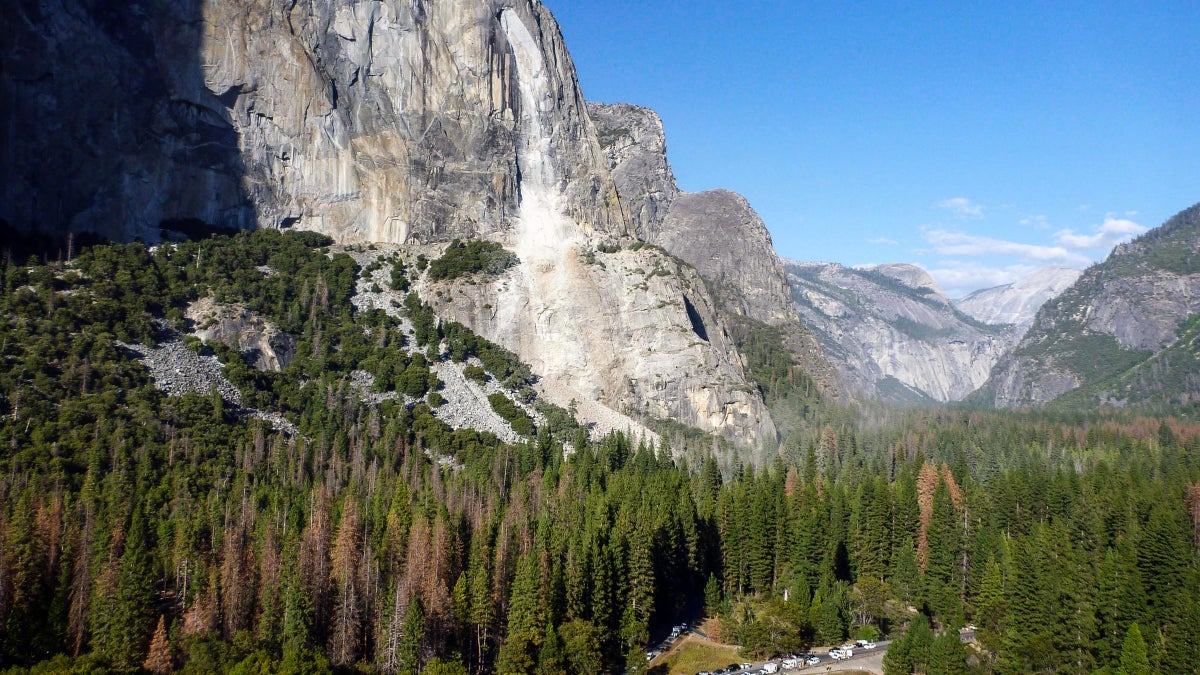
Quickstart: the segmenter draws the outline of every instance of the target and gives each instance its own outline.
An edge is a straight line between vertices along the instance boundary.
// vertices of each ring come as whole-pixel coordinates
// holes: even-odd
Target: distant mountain
[[[963,399],[983,383],[1000,356],[1015,343],[1017,336],[1014,327],[987,325],[958,310],[923,268],[906,264],[887,264],[868,269],[848,268],[838,264],[787,261],[786,266],[794,303],[851,390],[862,396],[900,402],[945,402]]]
[[[1059,267],[1046,267],[1012,283],[976,291],[955,302],[958,309],[980,321],[991,324],[1016,324],[1023,332],[1032,322],[1039,308],[1047,301],[1059,295],[1079,278],[1081,270]]]
[[[1200,298],[1200,204],[1184,211],[1134,241],[1117,247],[1105,261],[1084,271],[1077,281],[1058,297],[1046,303],[1017,347],[995,367],[979,398],[1002,407],[1044,404],[1062,397],[1062,405],[1090,406],[1102,403],[1159,407],[1190,403],[1200,394],[1200,363],[1195,345]]]

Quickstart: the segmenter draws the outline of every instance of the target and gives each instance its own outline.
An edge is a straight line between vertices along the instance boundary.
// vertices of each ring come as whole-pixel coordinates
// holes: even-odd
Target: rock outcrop
[[[797,363],[828,397],[837,398],[842,394],[838,377],[810,331],[804,325],[792,304],[783,263],[775,251],[768,229],[743,196],[724,189],[692,193],[679,191],[665,154],[666,143],[660,118],[651,110],[630,104],[587,104],[621,199],[629,206],[635,229],[644,240],[655,244],[694,267],[710,288],[721,314],[732,314],[781,329]]]
[[[1081,270],[1061,267],[1046,267],[1012,283],[976,291],[954,303],[963,312],[979,321],[990,324],[1015,324],[1023,334],[1032,323],[1039,308],[1049,300],[1058,296],[1079,278]]]
[[[205,342],[219,341],[240,352],[259,370],[279,372],[290,363],[295,351],[295,339],[272,325],[260,316],[243,307],[218,303],[210,298],[203,298],[189,305],[185,315],[193,324],[192,334]]]
[[[1072,286],[1041,308],[1027,333],[1009,356],[997,364],[979,397],[1000,407],[1040,405],[1078,389],[1072,400],[1079,404],[1156,402],[1161,404],[1186,403],[1200,395],[1200,366],[1190,342],[1195,336],[1184,329],[1193,315],[1200,314],[1200,204],[1181,212],[1161,226],[1126,244],[1117,246],[1105,261],[1086,269]],[[1174,360],[1156,358],[1162,354],[1173,354]]]
[[[944,402],[961,400],[986,381],[992,367],[1017,339],[1012,326],[988,326],[959,313],[922,268],[905,264],[888,264],[869,269],[855,269],[829,263],[786,263],[795,304],[849,387],[860,396],[903,402],[933,401]]]

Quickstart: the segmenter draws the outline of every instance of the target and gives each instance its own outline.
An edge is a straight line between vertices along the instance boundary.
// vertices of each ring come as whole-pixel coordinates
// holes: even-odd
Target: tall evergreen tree
[[[1137,622],[1133,622],[1129,627],[1124,639],[1120,657],[1120,667],[1117,671],[1118,675],[1149,675],[1153,672],[1148,658],[1146,645]]]

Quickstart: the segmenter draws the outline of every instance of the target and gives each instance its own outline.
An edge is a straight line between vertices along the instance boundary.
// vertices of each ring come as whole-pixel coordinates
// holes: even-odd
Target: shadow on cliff
[[[74,248],[100,237],[121,241],[193,237],[256,226],[254,210],[242,186],[243,169],[237,137],[222,99],[206,88],[201,56],[204,27],[200,0],[10,0],[0,4],[0,23],[6,27],[0,36],[0,181],[0,245],[18,254],[40,253],[48,257],[65,255],[70,235]]]

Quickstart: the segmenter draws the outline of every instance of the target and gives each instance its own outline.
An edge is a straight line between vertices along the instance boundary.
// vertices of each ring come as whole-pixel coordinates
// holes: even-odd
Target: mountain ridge
[[[1194,381],[1184,381],[1178,391],[1157,391],[1162,383],[1151,380],[1132,388],[1120,380],[1177,342],[1189,317],[1200,311],[1200,204],[1177,213],[1162,225],[1115,249],[1104,261],[1086,269],[1073,285],[1041,308],[1029,330],[1010,355],[998,363],[978,399],[1002,408],[1045,404],[1075,390],[1087,390],[1074,396],[1077,404],[1092,406],[1110,402],[1124,405],[1145,398],[1175,400],[1181,403],[1193,400],[1197,391]]]

